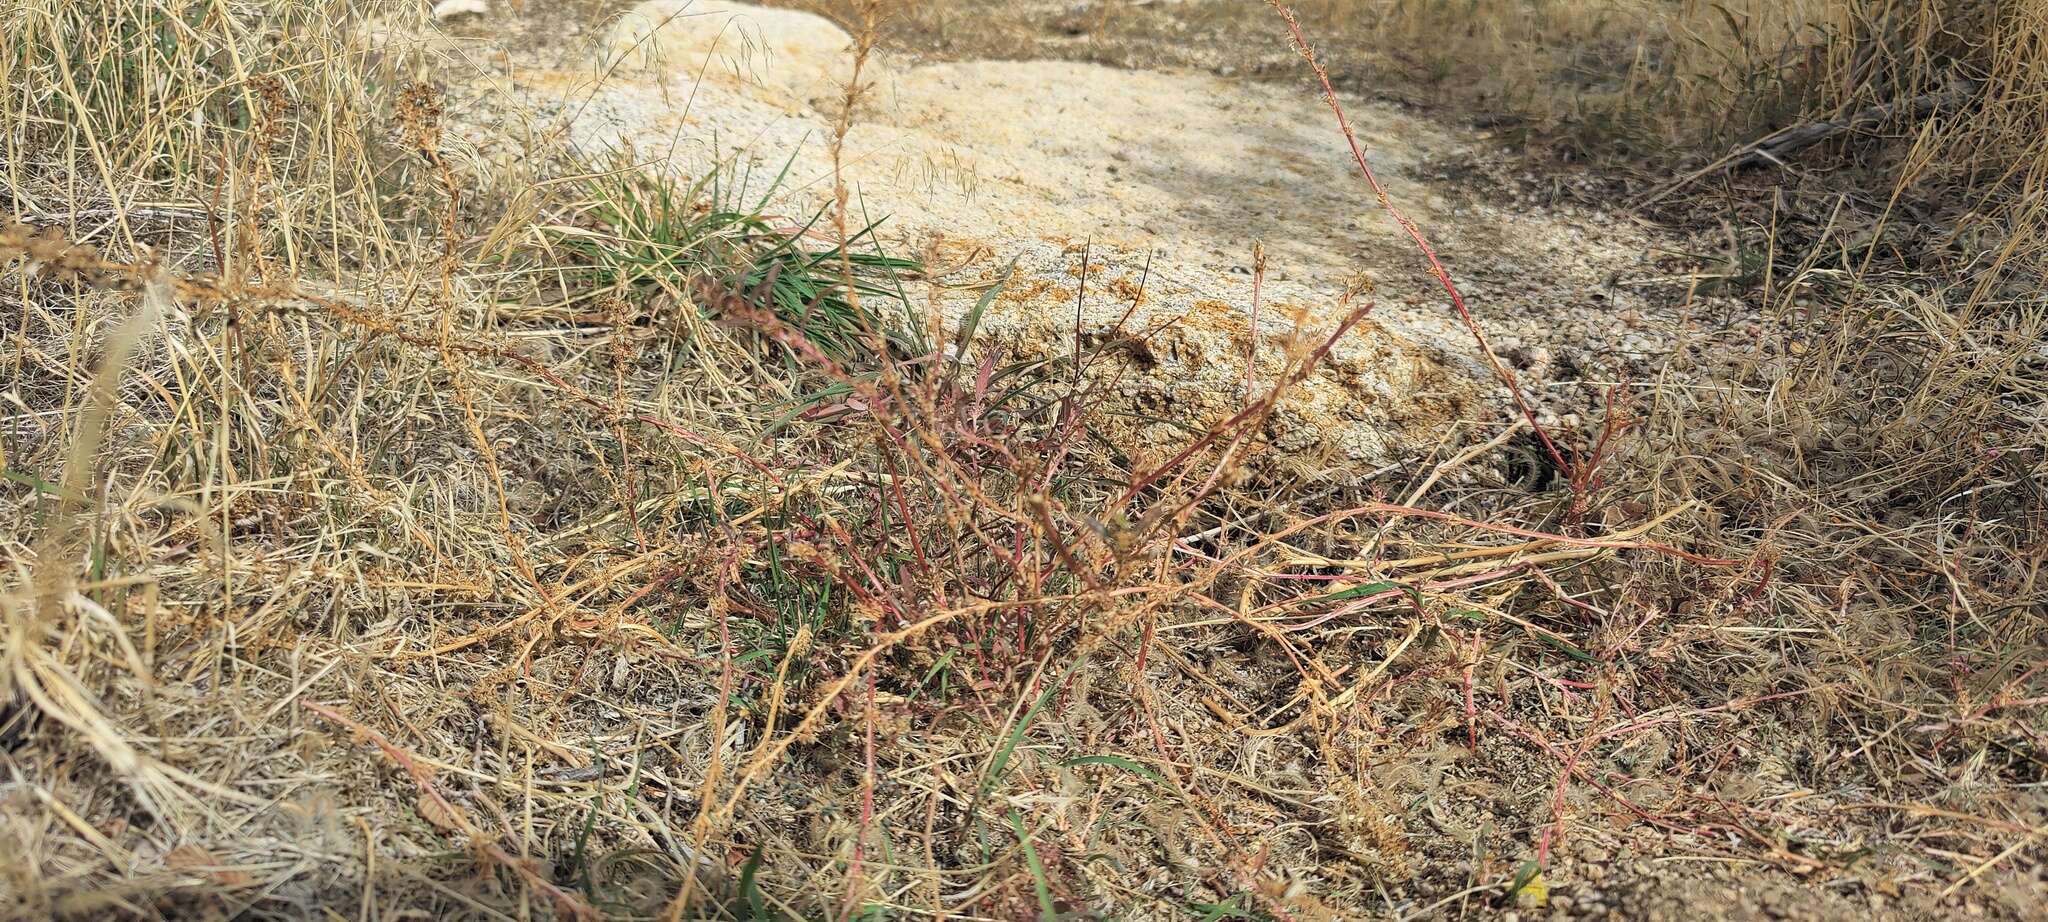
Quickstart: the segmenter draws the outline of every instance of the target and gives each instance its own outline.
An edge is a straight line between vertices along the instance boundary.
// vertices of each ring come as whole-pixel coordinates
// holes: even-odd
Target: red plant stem
[[[1462,687],[1469,748],[1476,754],[1479,749],[1479,740],[1477,730],[1477,713],[1474,689],[1474,672],[1482,652],[1483,629],[1475,627],[1473,631],[1471,649],[1462,670]]]
[[[1321,85],[1325,102],[1333,112],[1357,164],[1383,210],[1394,220],[1417,246],[1429,264],[1431,273],[1444,288],[1460,318],[1475,338],[1494,372],[1507,388],[1513,400],[1559,471],[1569,477],[1573,470],[1544,428],[1539,424],[1515,377],[1497,357],[1450,275],[1416,224],[1394,205],[1390,196],[1371,168],[1325,69],[1307,40],[1292,9],[1278,0],[1268,0],[1286,22],[1294,46],[1314,72]]]
[[[1256,358],[1259,339],[1259,324],[1262,302],[1262,288],[1266,267],[1266,258],[1263,245],[1255,241],[1252,247],[1253,271],[1251,301],[1246,350],[1245,390],[1244,398],[1248,405],[1253,398],[1256,372]]]
[[[1078,284],[1074,317],[1073,344],[1072,382],[1078,387],[1084,367],[1082,359],[1083,345],[1083,310],[1092,253],[1092,240],[1084,246]]]
[[[911,527],[914,518],[902,485],[904,480],[897,468],[894,454],[882,452],[890,476],[889,485],[890,495],[897,509],[900,521],[913,551],[920,575],[926,576],[940,607],[949,607],[944,580],[930,578],[934,572],[918,529]]]
[[[822,534],[830,537],[838,548],[845,551],[859,573],[867,582],[869,590],[865,593],[871,601],[880,606],[900,622],[906,618],[906,611],[889,584],[881,579],[871,566],[865,556],[858,552],[864,545],[836,523],[827,523]],[[841,578],[840,583],[850,591],[860,591],[861,587],[854,581]]]
[[[1570,594],[1538,565],[1530,562],[1522,566],[1532,577],[1549,589],[1560,602],[1598,618],[1605,618],[1607,614],[1596,607],[1573,598]]]
[[[1577,469],[1570,471],[1574,496],[1566,521],[1574,527],[1583,521],[1590,499],[1599,489],[1602,483],[1600,472],[1607,458],[1613,439],[1633,425],[1635,421],[1624,413],[1617,403],[1618,387],[1610,386],[1606,395],[1606,411],[1601,431],[1593,446]]]
[[[1565,777],[1575,775],[1616,803],[1646,822],[1672,832],[1709,835],[1711,830],[1679,825],[1652,813],[1624,797],[1611,786],[1602,783],[1578,764],[1578,755],[1566,752],[1555,743],[1536,734],[1518,722],[1490,709],[1487,716],[1508,730],[1543,749],[1567,769]]]

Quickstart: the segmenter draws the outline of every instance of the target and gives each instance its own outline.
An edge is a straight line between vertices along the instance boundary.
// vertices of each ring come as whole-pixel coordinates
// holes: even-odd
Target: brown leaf
[[[255,882],[251,876],[231,867],[225,867],[211,852],[196,844],[184,844],[173,849],[164,856],[165,865],[174,870],[203,875],[220,886],[236,889],[252,886]]]
[[[429,794],[422,794],[417,803],[417,812],[431,824],[444,832],[460,832],[467,828],[467,821],[458,808],[439,797]]]

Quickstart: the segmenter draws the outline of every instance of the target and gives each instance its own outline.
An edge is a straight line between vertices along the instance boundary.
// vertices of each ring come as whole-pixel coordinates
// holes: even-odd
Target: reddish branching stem
[[[1469,310],[1459,289],[1418,226],[1398,208],[1370,166],[1325,68],[1309,43],[1292,9],[1278,0],[1267,0],[1286,22],[1294,46],[1313,71],[1320,84],[1325,101],[1333,113],[1360,170],[1383,210],[1411,239],[1429,264],[1430,274],[1438,280],[1463,323],[1472,334],[1493,371],[1506,387],[1517,408],[1528,422],[1551,460],[1562,474],[1569,477],[1574,469],[1564,457],[1544,427],[1540,425],[1516,378],[1493,351],[1482,329]]]

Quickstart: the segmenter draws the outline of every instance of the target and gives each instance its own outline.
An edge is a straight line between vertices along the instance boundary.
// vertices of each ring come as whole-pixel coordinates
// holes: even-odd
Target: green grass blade
[[[1014,808],[1008,814],[1010,823],[1017,836],[1033,881],[1041,912],[1041,922],[1057,922],[1059,915],[1045,870],[1018,812]]]
[[[1014,257],[995,281],[978,299],[976,303],[963,318],[958,329],[956,341],[963,355],[971,343],[985,312],[1014,275],[1016,269],[1018,258]]]

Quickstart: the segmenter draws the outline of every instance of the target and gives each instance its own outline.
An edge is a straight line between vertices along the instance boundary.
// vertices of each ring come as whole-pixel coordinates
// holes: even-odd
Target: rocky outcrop
[[[1255,380],[1272,381],[1291,345],[1329,329],[1342,291],[1375,285],[1372,273],[1384,269],[1375,314],[1338,344],[1328,363],[1286,401],[1272,434],[1278,457],[1303,474],[1376,466],[1437,444],[1453,420],[1493,418],[1486,395],[1496,393],[1399,233],[1379,216],[1326,112],[1312,92],[1188,73],[1133,72],[1079,63],[977,61],[906,66],[877,56],[863,69],[860,107],[844,142],[840,172],[859,222],[879,220],[892,247],[922,256],[936,274],[924,296],[940,318],[955,318],[973,303],[979,287],[1015,259],[1018,272],[981,325],[982,347],[1069,354],[1078,322],[1084,340],[1136,333],[1143,345],[1123,351],[1116,385],[1138,439],[1168,442],[1245,404],[1245,355],[1258,355]],[[568,116],[567,136],[586,153],[611,149],[683,178],[726,164],[791,215],[809,215],[832,200],[831,142],[851,71],[849,34],[819,15],[706,0],[657,0],[637,6],[614,23],[584,68],[520,71],[515,90]],[[1427,227],[1463,222],[1420,178],[1430,151],[1455,151],[1468,142],[1388,108],[1360,104],[1375,163],[1405,208]],[[1511,217],[1490,224],[1486,243],[1511,246],[1570,237],[1573,231],[1536,218]],[[1252,324],[1254,244],[1268,253],[1257,324]]]

